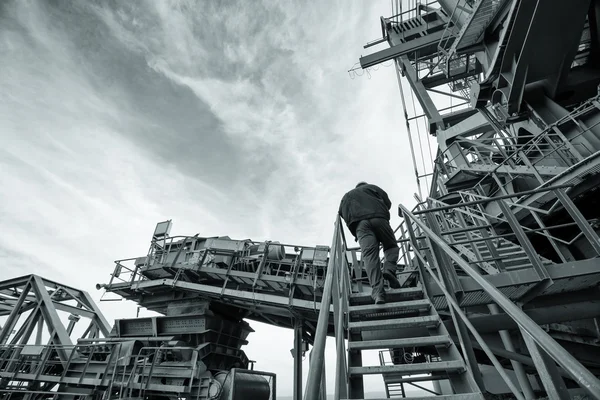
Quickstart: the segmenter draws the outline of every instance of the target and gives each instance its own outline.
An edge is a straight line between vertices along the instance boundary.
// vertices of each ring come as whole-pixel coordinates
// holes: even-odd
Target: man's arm
[[[343,219],[342,209],[342,205],[343,207],[344,200],[346,196],[344,195],[341,201],[340,202],[339,206],[338,213]]]

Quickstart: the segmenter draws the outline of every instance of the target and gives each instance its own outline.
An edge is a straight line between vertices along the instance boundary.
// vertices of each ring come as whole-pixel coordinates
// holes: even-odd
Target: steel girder
[[[29,275],[0,282],[0,317],[7,317],[0,329],[0,345],[18,344],[23,345],[31,344],[40,345],[47,343],[62,349],[74,345],[71,337],[76,323],[82,318],[89,320],[89,324],[83,335],[84,338],[95,338],[109,335],[111,327],[88,293],[65,285],[48,280],[36,275]],[[59,351],[60,360],[66,362],[68,358],[68,350]]]

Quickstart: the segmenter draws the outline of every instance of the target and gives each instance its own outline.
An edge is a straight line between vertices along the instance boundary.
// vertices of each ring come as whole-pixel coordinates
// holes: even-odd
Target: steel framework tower
[[[368,44],[364,48],[387,42],[390,47],[360,58],[362,69],[390,61],[396,69],[417,178],[431,182],[427,198],[411,211],[400,205],[402,244],[406,276],[413,270],[442,320],[452,322],[448,333],[462,354],[459,372],[428,360],[416,372],[435,372],[437,367],[447,372],[452,388],[438,386],[436,392],[463,398],[469,393],[511,393],[515,398],[570,398],[580,392],[600,399],[598,303],[600,275],[597,194],[600,148],[600,119],[598,54],[600,5],[597,1],[441,0],[414,4],[406,10],[396,1],[392,17],[380,19],[382,38]],[[405,347],[390,350],[392,363],[368,369],[348,369],[350,377],[366,373],[382,373],[389,390],[394,384],[410,382],[414,369],[406,358],[393,356],[400,351],[416,357],[413,341],[402,338]],[[380,321],[362,326],[353,348],[387,348],[401,335]],[[423,125],[437,140],[437,152],[431,166],[419,168],[414,143]],[[422,114],[409,115],[403,83],[407,82]],[[434,346],[441,361],[456,361],[451,355],[442,355],[439,345]],[[349,380],[349,399],[361,396]],[[467,388],[455,376],[466,375],[472,378]],[[375,337],[384,343],[360,344]],[[349,305],[350,327],[354,308]],[[398,318],[388,326],[397,329]]]

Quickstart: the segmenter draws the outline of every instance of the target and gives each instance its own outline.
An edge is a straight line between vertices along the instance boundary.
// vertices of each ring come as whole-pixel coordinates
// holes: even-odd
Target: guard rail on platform
[[[414,255],[419,259],[420,266],[428,271],[430,276],[439,286],[443,291],[449,303],[457,314],[463,321],[488,357],[517,398],[524,398],[508,377],[490,349],[470,322],[448,289],[448,282],[444,282],[433,273],[428,261],[418,249],[417,236],[424,236],[431,247],[435,247],[453,261],[448,266],[456,265],[483,289],[494,303],[516,322],[520,329],[541,378],[544,386],[548,392],[553,391],[557,382],[553,381],[553,372],[548,370],[544,352],[558,364],[563,370],[558,373],[564,376],[564,373],[594,398],[600,398],[600,380],[586,368],[515,304],[470,265],[424,222],[405,207],[400,205],[401,213],[408,225]],[[437,266],[440,270],[448,267],[438,262]]]
[[[593,398],[600,398],[600,380],[526,314],[521,308],[507,297],[471,265],[440,236],[428,226],[427,209],[413,213],[401,204],[399,208],[404,221],[403,237],[399,240],[405,249],[404,256],[416,265],[420,281],[430,280],[436,283],[443,292],[452,311],[450,315],[454,323],[463,324],[478,343],[477,347],[485,353],[509,389],[517,399],[531,398],[532,390],[528,383],[523,382],[527,379],[524,371],[512,364],[521,388],[513,381],[488,344],[470,321],[466,311],[461,308],[457,299],[460,295],[460,285],[455,279],[457,270],[470,277],[491,298],[490,310],[500,308],[517,324],[529,351],[535,368],[547,393],[561,397],[567,391],[561,376],[571,379]],[[352,286],[351,273],[346,255],[349,250],[345,241],[341,219],[337,216],[320,310],[329,310],[333,302],[336,350],[335,400],[348,399],[350,382],[347,354],[349,300]],[[325,351],[329,313],[320,311],[309,366],[308,378],[304,400],[318,399],[324,385]],[[467,361],[467,349],[461,348],[464,357]]]

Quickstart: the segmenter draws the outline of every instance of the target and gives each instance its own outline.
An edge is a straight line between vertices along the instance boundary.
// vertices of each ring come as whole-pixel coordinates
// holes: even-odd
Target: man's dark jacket
[[[384,218],[389,221],[390,217],[389,211],[391,207],[391,202],[386,192],[382,189],[375,185],[369,184],[364,184],[350,191],[344,195],[341,201],[339,209],[339,213],[343,218],[352,234],[356,237],[356,227],[360,221],[373,218]]]

